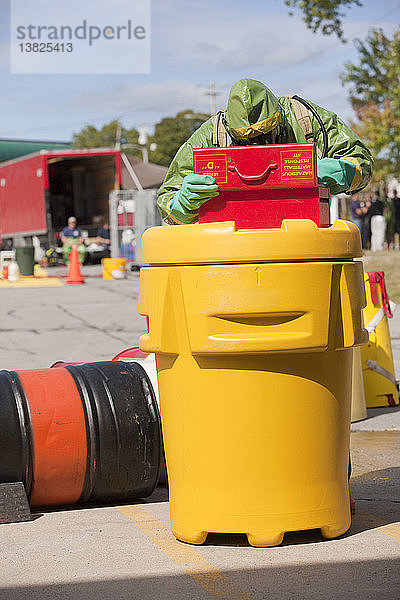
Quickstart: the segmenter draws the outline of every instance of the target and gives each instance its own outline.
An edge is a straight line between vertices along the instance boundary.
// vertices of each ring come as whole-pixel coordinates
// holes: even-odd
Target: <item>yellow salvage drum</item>
[[[364,322],[369,335],[368,344],[362,348],[362,360],[365,395],[367,408],[374,407],[393,406],[399,404],[399,397],[396,383],[390,335],[387,315],[391,315],[391,306],[386,290],[383,271],[372,271],[365,274],[365,284],[367,305],[364,310]]]
[[[140,337],[141,350],[156,353],[163,430],[170,490],[171,523],[174,536],[183,541],[201,545],[209,532],[245,533],[252,546],[269,546],[281,543],[285,532],[320,528],[324,537],[333,538],[344,533],[350,526],[348,474],[352,355],[354,346],[365,343],[368,337],[362,326],[362,308],[365,303],[362,264],[352,259],[361,255],[360,238],[356,225],[339,220],[330,228],[320,229],[310,220],[287,220],[280,229],[236,230],[233,222],[154,228],[145,232],[142,242],[142,262],[150,266],[141,269],[139,312],[149,317],[149,333]]]
[[[352,382],[351,420],[352,423],[356,422],[367,418],[367,412],[364,388],[361,355],[360,347],[356,346],[353,350]]]

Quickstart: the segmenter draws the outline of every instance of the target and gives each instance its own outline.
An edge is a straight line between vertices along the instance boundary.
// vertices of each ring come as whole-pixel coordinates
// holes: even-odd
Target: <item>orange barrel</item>
[[[20,481],[24,483],[31,506],[45,506],[86,502],[118,502],[150,495],[159,480],[161,437],[158,409],[151,383],[143,368],[139,364],[109,361],[50,369],[19,371],[0,371],[0,483]]]
[[[71,375],[65,370],[43,369],[20,371],[16,374],[22,386],[25,397],[28,402],[31,422],[33,457],[33,478],[30,493],[30,505],[36,506],[72,503],[78,502],[85,482],[87,451],[85,416],[79,392]]]

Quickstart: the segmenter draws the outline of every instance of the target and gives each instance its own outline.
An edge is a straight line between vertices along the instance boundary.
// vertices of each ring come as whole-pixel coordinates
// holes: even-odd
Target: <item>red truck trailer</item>
[[[81,229],[87,229],[90,235],[93,225],[92,219],[96,215],[108,216],[108,202],[109,192],[114,189],[120,189],[122,180],[121,169],[121,152],[113,149],[79,149],[77,150],[44,150],[8,161],[0,163],[0,240],[3,242],[17,238],[30,238],[34,235],[38,235],[44,245],[52,246],[55,242],[55,236],[65,227],[68,216],[72,215],[76,216]]]

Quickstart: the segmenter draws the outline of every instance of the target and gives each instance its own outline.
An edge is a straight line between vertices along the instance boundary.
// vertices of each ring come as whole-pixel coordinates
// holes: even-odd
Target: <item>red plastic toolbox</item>
[[[316,185],[316,157],[314,144],[285,144],[260,146],[255,145],[220,148],[195,148],[193,152],[194,173],[214,176],[219,186],[219,196],[205,203],[199,210],[199,223],[234,220],[238,228],[279,228],[284,218],[311,219],[319,226],[329,226],[329,189]]]

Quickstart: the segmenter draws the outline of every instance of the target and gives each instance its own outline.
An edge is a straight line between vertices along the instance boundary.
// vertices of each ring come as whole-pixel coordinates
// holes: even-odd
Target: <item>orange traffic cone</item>
[[[84,279],[81,273],[77,247],[74,244],[71,248],[70,260],[69,263],[68,272],[66,280],[66,284],[84,284]]]

